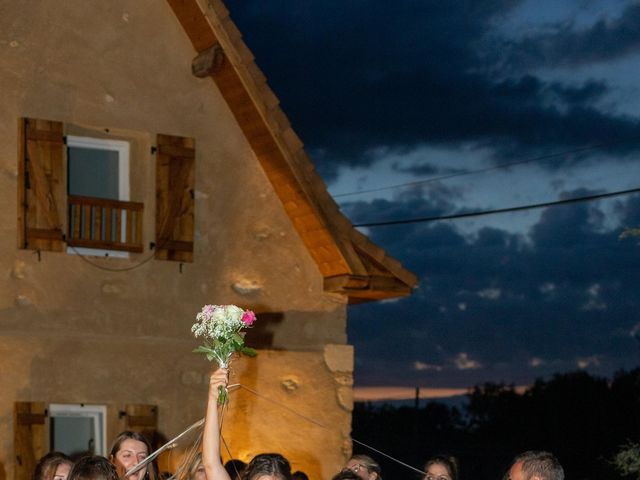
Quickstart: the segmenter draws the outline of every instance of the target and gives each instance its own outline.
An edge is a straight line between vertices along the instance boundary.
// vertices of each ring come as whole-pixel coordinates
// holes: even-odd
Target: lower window
[[[49,411],[50,450],[62,452],[73,457],[85,454],[99,455],[106,456],[106,430],[105,426],[106,414],[106,406],[102,405],[68,404],[49,404]]]

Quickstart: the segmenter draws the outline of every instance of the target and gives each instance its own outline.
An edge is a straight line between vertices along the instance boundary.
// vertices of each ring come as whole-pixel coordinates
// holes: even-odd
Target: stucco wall
[[[319,431],[293,419],[278,418],[276,424],[264,426],[265,411],[254,398],[242,402],[243,437],[230,439],[243,455],[284,447],[292,437],[297,457],[312,463],[309,470],[329,476],[346,455],[350,416],[351,349],[337,347],[345,371],[329,368],[324,344],[345,344],[346,299],[322,292],[322,277],[296,234],[240,130],[211,79],[194,79],[189,70],[194,51],[166,2],[137,0],[39,2],[28,0],[0,4],[0,297],[0,477],[12,478],[12,410],[14,401],[77,402],[110,404],[147,403],[159,404],[161,432],[170,437],[202,414],[206,385],[199,381],[210,366],[190,352],[196,343],[188,332],[196,312],[204,303],[234,303],[257,310],[259,339],[266,348],[250,365],[242,362],[238,369],[261,394],[278,397],[309,415],[331,419],[332,429]],[[21,116],[63,121],[67,132],[131,140],[131,200],[145,202],[144,252],[129,259],[93,259],[99,265],[118,269],[136,264],[151,255],[155,216],[155,159],[150,150],[157,132],[196,138],[195,262],[180,269],[178,263],[153,260],[125,273],[100,270],[72,254],[18,250],[17,223],[18,120]],[[281,385],[287,375],[298,377],[300,388],[286,389]]]

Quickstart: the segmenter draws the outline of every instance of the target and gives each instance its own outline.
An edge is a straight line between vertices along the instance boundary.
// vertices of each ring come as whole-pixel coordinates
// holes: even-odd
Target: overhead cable
[[[500,164],[494,166],[473,170],[468,170],[430,178],[409,182],[351,192],[334,194],[332,198],[338,198],[382,191],[426,184],[458,177],[482,173],[524,164],[536,162],[593,150],[624,143],[628,143],[640,140],[640,138],[634,138],[628,140],[591,145],[571,150],[541,156],[513,162]]]
[[[483,216],[496,214],[536,209],[596,200],[631,194],[640,192],[640,187],[627,190],[619,191],[572,198],[555,201],[489,210],[437,216],[425,217],[377,222],[373,222],[354,224],[353,227],[374,227],[395,225],[417,223],[457,219]]]

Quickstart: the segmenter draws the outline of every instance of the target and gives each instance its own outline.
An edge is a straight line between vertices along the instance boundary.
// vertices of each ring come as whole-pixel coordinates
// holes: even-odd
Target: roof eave
[[[341,212],[304,151],[303,144],[292,129],[286,117],[279,107],[278,99],[268,86],[265,77],[255,64],[251,52],[241,39],[241,35],[229,17],[228,11],[221,0],[167,0],[197,52],[202,53],[217,45],[224,51],[224,59],[210,75],[227,103],[265,172],[292,223],[324,278],[326,291],[347,295],[350,301],[375,300],[408,296],[417,283],[416,277],[355,229]],[[367,280],[366,287],[353,287],[363,278]]]

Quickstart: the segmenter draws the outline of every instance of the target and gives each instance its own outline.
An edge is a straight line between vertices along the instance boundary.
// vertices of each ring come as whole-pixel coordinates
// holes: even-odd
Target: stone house
[[[47,451],[88,438],[86,448],[102,453],[116,433],[125,429],[144,430],[160,439],[170,438],[203,416],[209,363],[190,351],[198,344],[189,332],[196,313],[205,303],[234,304],[255,310],[259,318],[246,343],[259,348],[258,358],[235,360],[231,382],[247,386],[231,393],[231,403],[225,418],[225,439],[233,456],[244,460],[262,451],[280,451],[314,478],[329,477],[350,454],[353,352],[346,339],[347,304],[409,295],[417,278],[351,226],[332,200],[220,0],[110,0],[66,0],[62,2],[1,2],[0,7],[0,90],[3,96],[0,120],[0,380],[0,479],[29,479],[35,460]],[[325,429],[304,421],[303,416],[322,420]],[[177,456],[162,461],[168,470]]]

